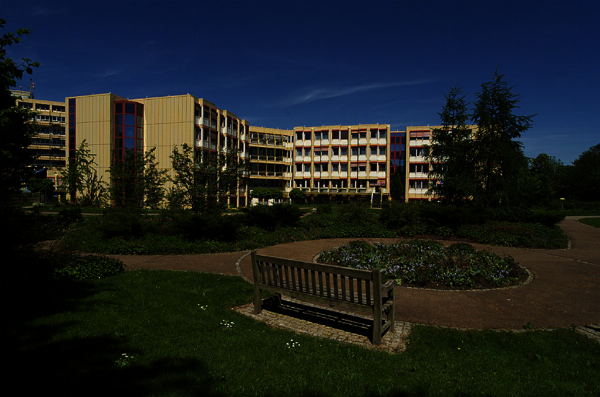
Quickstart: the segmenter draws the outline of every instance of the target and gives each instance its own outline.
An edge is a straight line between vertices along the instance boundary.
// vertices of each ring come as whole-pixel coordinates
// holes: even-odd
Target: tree
[[[298,203],[302,203],[305,198],[305,194],[302,190],[298,188],[295,188],[290,191],[289,196],[292,201],[293,202]]]
[[[569,168],[568,177],[568,185],[571,196],[577,200],[586,201],[600,201],[600,143],[583,152],[573,163],[573,166]]]
[[[184,142],[181,153],[176,145],[171,156],[175,176],[172,180],[173,186],[169,194],[170,207],[190,207],[197,212],[213,212],[222,210],[226,207],[229,195],[237,190],[238,184],[245,174],[248,166],[245,161],[239,159],[237,150],[228,153],[208,154],[202,158],[195,158],[193,148]]]
[[[97,164],[95,160],[96,155],[92,153],[84,139],[76,151],[74,159],[69,159],[68,165],[61,172],[61,176],[66,189],[71,198],[71,202],[76,202],[81,205],[98,206],[105,204],[108,192],[107,185],[97,173]]]
[[[433,130],[428,158],[430,162],[430,169],[429,173],[431,182],[428,192],[442,198],[447,203],[454,204],[459,203],[474,195],[473,159],[471,157],[472,129],[466,125],[469,118],[467,103],[461,89],[456,86],[446,95],[446,102],[440,114],[442,128]]]
[[[561,161],[544,153],[540,153],[536,158],[530,160],[528,186],[528,194],[531,205],[545,205],[549,204],[551,200],[557,198],[560,187],[560,174],[564,166]]]
[[[404,179],[405,175],[398,170],[401,168],[396,168],[396,169],[390,180],[390,195],[394,201],[402,201],[405,195]]]
[[[512,89],[503,79],[504,75],[496,73],[491,81],[481,85],[482,91],[476,95],[477,99],[471,119],[473,124],[477,125],[476,136],[472,143],[472,153],[474,157],[472,169],[475,175],[475,183],[474,201],[478,204],[491,207],[519,204],[523,191],[523,177],[527,169],[527,161],[522,150],[522,143],[515,140],[531,127],[533,116],[518,116],[514,114],[515,109],[519,108],[520,96],[512,93]]]
[[[0,38],[0,134],[2,138],[0,142],[0,198],[3,202],[9,195],[18,192],[24,182],[33,171],[34,155],[27,148],[31,142],[31,137],[35,130],[35,126],[31,122],[35,114],[27,109],[17,108],[16,103],[16,98],[11,95],[10,88],[16,85],[16,81],[21,79],[24,73],[32,74],[32,68],[40,66],[38,62],[34,62],[29,59],[23,58],[21,63],[17,64],[11,58],[7,57],[7,47],[20,42],[22,37],[33,33],[27,29],[17,29],[16,34],[11,32],[3,34]],[[6,21],[0,18],[0,27],[4,28]]]
[[[156,148],[154,147],[142,154],[138,151],[126,150],[124,159],[121,161],[116,160],[115,152],[113,153],[111,165],[109,172],[111,181],[109,191],[111,200],[116,206],[134,208],[158,208],[164,199],[166,190],[164,186],[168,179],[168,170],[163,169],[159,169],[155,154]]]

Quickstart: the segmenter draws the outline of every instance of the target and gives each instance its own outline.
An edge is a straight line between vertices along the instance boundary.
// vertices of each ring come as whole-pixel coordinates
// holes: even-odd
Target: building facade
[[[293,136],[293,131],[289,130],[250,126],[249,154],[250,168],[250,179],[249,183],[250,189],[259,187],[266,188],[274,188],[279,189],[287,193],[291,190],[292,174]]]
[[[386,200],[389,194],[389,154],[390,124],[366,124],[364,125],[343,125],[312,127],[295,127],[294,132],[294,160],[292,188],[300,188],[315,201],[345,201],[355,199]]]
[[[194,156],[197,161],[207,158],[211,153],[237,153],[240,159],[247,159],[249,155],[249,124],[229,111],[220,109],[210,102],[188,94],[184,95],[137,99],[127,99],[110,93],[104,94],[70,97],[65,100],[68,105],[67,141],[68,159],[74,159],[76,150],[84,140],[96,158],[99,176],[109,170],[112,161],[123,161],[127,150],[142,152],[155,148],[156,159],[160,167],[169,170],[172,177],[171,157],[174,147],[186,144],[194,148]],[[248,188],[243,179],[236,190],[231,192],[227,199],[230,206],[244,206],[248,204]]]
[[[18,98],[17,105],[37,112],[36,120],[40,128],[30,148],[38,154],[36,165],[47,169],[50,177],[60,186],[59,173],[84,140],[93,154],[98,165],[98,174],[108,181],[108,171],[113,161],[123,161],[126,151],[144,152],[154,147],[157,163],[172,174],[170,157],[174,147],[186,144],[193,147],[196,160],[201,161],[212,154],[236,152],[240,160],[248,160],[249,175],[227,199],[230,206],[248,206],[251,202],[251,189],[259,187],[281,189],[285,197],[294,188],[301,189],[310,201],[317,202],[360,200],[377,202],[389,200],[391,175],[398,173],[404,177],[405,201],[437,199],[427,193],[430,182],[428,152],[433,130],[440,126],[410,126],[404,131],[391,131],[389,124],[334,125],[315,127],[296,127],[292,130],[250,126],[248,122],[206,100],[189,94],[161,97],[129,99],[111,93],[69,97],[63,102],[35,100],[24,92]]]
[[[34,120],[38,128],[32,140],[29,150],[33,151],[36,157],[33,165],[37,168],[46,169],[47,178],[53,182],[55,189],[60,188],[61,183],[60,172],[62,168],[66,165],[66,109],[65,102],[41,100],[36,99],[27,91],[13,91],[13,95],[17,97],[17,106],[28,109],[37,113]]]

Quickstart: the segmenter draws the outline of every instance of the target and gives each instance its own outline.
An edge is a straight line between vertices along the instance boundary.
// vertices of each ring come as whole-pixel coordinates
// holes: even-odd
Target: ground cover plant
[[[113,277],[82,281],[29,280],[24,285],[2,278],[2,292],[16,298],[5,308],[2,327],[3,359],[10,364],[4,373],[5,387],[25,395],[58,394],[62,396],[199,396],[445,396],[450,395],[527,396],[583,396],[600,394],[600,345],[572,330],[509,332],[449,330],[426,326],[413,326],[406,352],[395,355],[273,328],[232,311],[230,307],[251,302],[252,286],[240,278],[191,272],[131,271]]]
[[[506,287],[524,282],[528,277],[528,273],[509,256],[503,257],[487,251],[479,251],[469,244],[458,243],[445,247],[440,243],[433,241],[413,240],[391,244],[370,243],[365,241],[357,240],[336,248],[320,253],[318,261],[322,263],[367,270],[380,269],[384,279],[395,279],[397,284],[440,289],[476,289]]]

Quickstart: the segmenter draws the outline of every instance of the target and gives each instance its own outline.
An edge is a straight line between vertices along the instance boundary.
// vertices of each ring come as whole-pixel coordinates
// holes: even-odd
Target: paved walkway
[[[501,254],[510,255],[534,274],[533,281],[526,285],[514,288],[484,291],[441,291],[415,289],[402,286],[396,287],[396,319],[401,322],[476,329],[522,329],[527,322],[537,328],[552,328],[600,324],[600,229],[576,222],[577,217],[569,217],[559,225],[571,239],[571,248],[564,250],[542,250],[490,247],[481,245],[476,246]],[[208,272],[242,276],[252,282],[251,262],[247,251],[217,254],[178,256],[117,256],[131,269],[161,269]],[[353,239],[329,239],[325,240],[294,242],[260,249],[257,251],[263,254],[309,261],[321,251],[343,244]],[[369,241],[391,241],[379,239],[365,239]]]

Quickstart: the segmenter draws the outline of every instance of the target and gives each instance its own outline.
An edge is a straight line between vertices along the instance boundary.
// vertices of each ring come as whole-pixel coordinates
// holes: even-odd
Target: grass
[[[598,228],[600,228],[600,218],[583,218],[579,220],[579,222]]]
[[[415,395],[564,396],[600,395],[600,345],[571,330],[521,332],[461,331],[414,325],[406,352],[396,356],[324,339],[314,338],[272,328],[231,311],[230,307],[252,301],[252,286],[239,278],[190,272],[132,271],[102,280],[65,282],[30,280],[26,283],[3,279],[2,292],[12,297],[3,317],[3,361],[9,365],[4,374],[5,388],[23,395],[58,394],[62,396],[196,396],[410,396]]]

